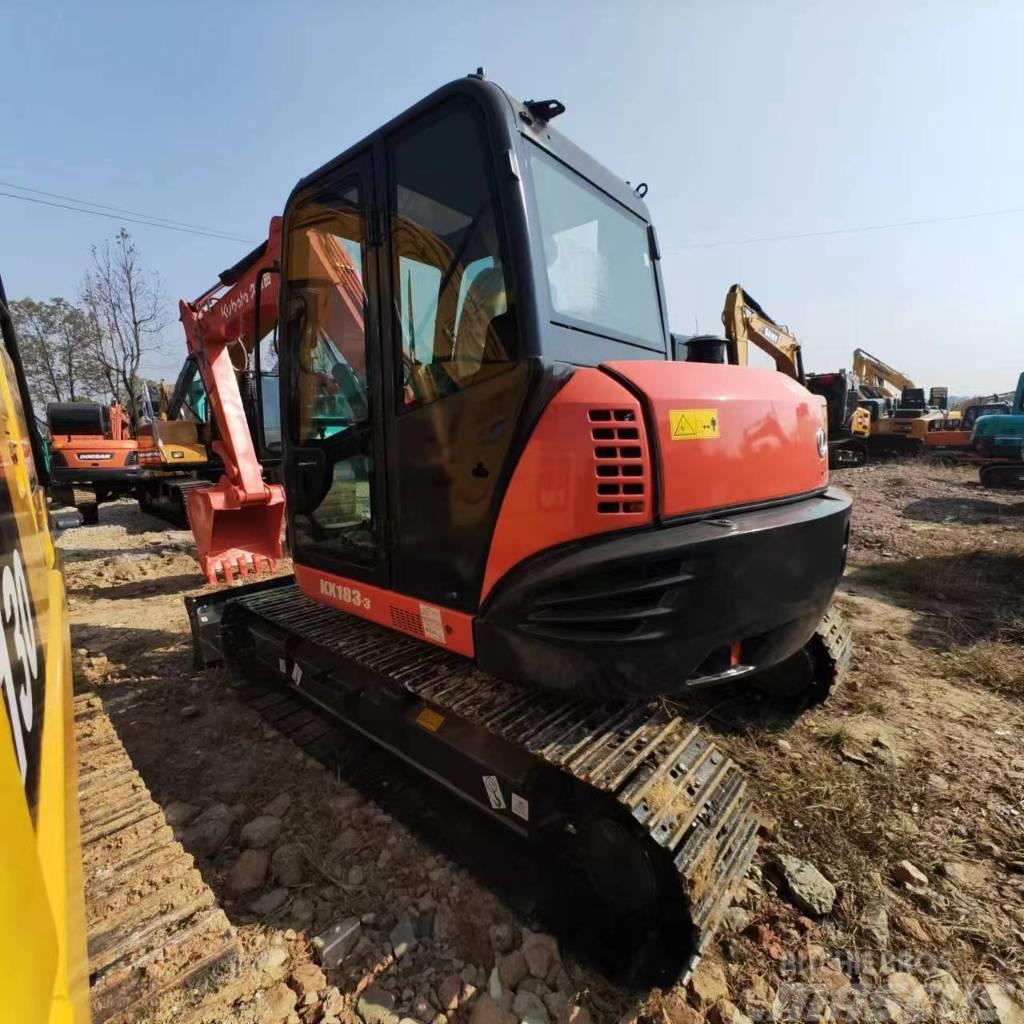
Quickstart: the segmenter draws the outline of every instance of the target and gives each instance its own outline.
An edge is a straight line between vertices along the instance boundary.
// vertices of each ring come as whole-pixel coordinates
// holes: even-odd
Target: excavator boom
[[[775,322],[739,284],[734,284],[728,291],[722,316],[727,338],[736,346],[739,365],[746,365],[748,348],[751,343],[771,357],[779,371],[802,383],[804,376],[801,347],[796,338],[784,327]]]
[[[883,362],[861,348],[856,348],[853,354],[853,372],[864,385],[881,390],[887,395],[897,400],[901,397],[903,391],[914,387],[913,381],[906,375]]]
[[[221,573],[228,580],[267,568],[272,570],[281,554],[281,535],[284,513],[284,490],[279,484],[266,484],[246,418],[236,370],[244,368],[249,353],[258,342],[257,323],[273,324],[277,319],[278,293],[272,271],[280,258],[281,219],[272,218],[267,241],[221,277],[220,282],[194,302],[180,301],[180,314],[190,355],[199,370],[221,438],[212,444],[223,463],[224,473],[214,487],[192,489],[188,495],[188,513],[203,570],[212,584]]]

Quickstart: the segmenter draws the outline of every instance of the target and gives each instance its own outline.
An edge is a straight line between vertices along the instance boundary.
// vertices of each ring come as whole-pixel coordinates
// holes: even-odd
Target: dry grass
[[[998,692],[1017,697],[1024,697],[1024,649],[1018,644],[996,641],[983,641],[970,645],[957,647],[952,650],[949,663],[957,674],[965,679]]]

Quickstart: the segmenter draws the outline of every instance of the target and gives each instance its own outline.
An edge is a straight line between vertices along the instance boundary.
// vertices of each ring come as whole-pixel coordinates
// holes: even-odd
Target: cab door
[[[373,168],[369,150],[342,163],[295,202],[286,220],[281,358],[286,385],[287,475],[289,533],[295,562],[385,587],[389,581],[384,534],[386,519],[383,465],[382,380],[380,357],[376,248],[372,244]]]
[[[467,96],[455,96],[398,126],[384,138],[387,244],[381,251],[386,260],[386,347],[394,367],[393,402],[387,414],[392,589],[469,614],[477,610],[487,555],[521,409],[528,393],[529,371],[520,340],[520,318],[502,202],[498,164],[484,108]]]

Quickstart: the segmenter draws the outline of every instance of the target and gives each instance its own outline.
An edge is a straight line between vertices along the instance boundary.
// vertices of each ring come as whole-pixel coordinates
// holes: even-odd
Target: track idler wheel
[[[823,704],[844,678],[848,669],[852,644],[850,630],[837,606],[831,605],[819,623],[813,635],[802,648],[783,662],[757,677],[755,683],[758,689],[773,701],[791,706],[797,711]]]
[[[980,483],[984,486],[996,489],[1024,489],[1024,462],[1017,463],[1009,462],[990,465],[981,467],[979,474]]]
[[[579,830],[547,844],[547,860],[558,860],[549,875],[548,892],[539,911],[578,953],[626,985],[667,986],[677,979],[680,963],[686,963],[697,949],[697,934],[671,858],[630,822],[600,813],[581,825]]]

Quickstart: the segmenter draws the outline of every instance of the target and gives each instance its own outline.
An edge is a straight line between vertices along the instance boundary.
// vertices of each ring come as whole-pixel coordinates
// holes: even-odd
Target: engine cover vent
[[[650,487],[646,441],[643,429],[637,421],[635,410],[627,408],[589,409],[588,414],[595,470],[596,508],[599,515],[642,516],[647,515]]]

